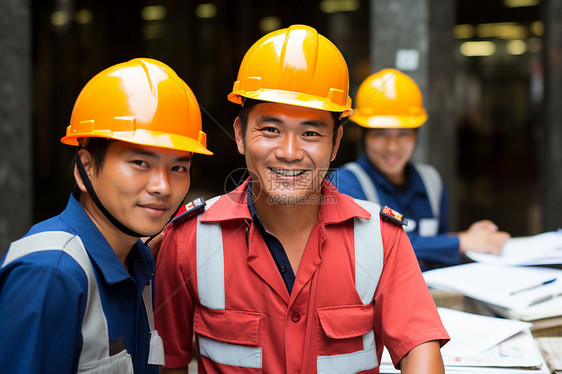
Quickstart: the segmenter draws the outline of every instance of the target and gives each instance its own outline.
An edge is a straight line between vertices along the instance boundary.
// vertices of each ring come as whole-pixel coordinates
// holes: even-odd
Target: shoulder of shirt
[[[388,221],[396,225],[401,226],[407,226],[408,222],[407,221],[403,216],[402,214],[392,209],[387,206],[381,206],[379,214],[383,220]]]
[[[44,251],[33,252],[9,262],[11,263],[1,269],[11,271],[16,267],[18,268],[18,273],[20,277],[29,277],[29,279],[40,280],[42,287],[49,284],[56,284],[54,287],[60,288],[61,283],[68,284],[64,287],[69,287],[68,282],[72,280],[86,293],[88,289],[88,282],[86,274],[82,268],[71,255],[63,251],[57,250],[48,250]],[[0,261],[2,265],[5,261]]]
[[[206,205],[206,201],[203,197],[199,197],[195,199],[184,205],[180,208],[175,216],[171,221],[174,226],[178,226],[187,221],[191,217],[195,216],[198,214],[203,212]]]

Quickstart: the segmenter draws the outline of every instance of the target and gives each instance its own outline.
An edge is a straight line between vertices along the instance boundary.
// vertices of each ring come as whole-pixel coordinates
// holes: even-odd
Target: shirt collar
[[[131,279],[142,284],[146,284],[151,278],[154,271],[154,262],[150,253],[150,248],[139,240],[133,247],[128,255],[131,274],[129,274],[105,238],[80,204],[73,193],[71,195],[66,208],[60,215],[61,219],[76,231],[83,243],[87,251],[92,262],[97,268],[99,272],[103,277],[106,283],[111,284],[121,282],[127,279]]]
[[[252,186],[252,181],[253,180],[249,179],[247,188],[248,192],[246,195],[247,196],[246,200],[248,205],[249,210],[252,220],[259,222],[261,225],[261,222],[258,215],[253,202],[252,194],[250,193]]]
[[[247,186],[248,188],[250,177],[237,188],[228,194],[219,196],[212,206],[205,210],[205,212],[200,216],[199,220],[202,222],[217,222],[241,219],[251,219],[251,215],[247,203]]]
[[[250,192],[252,187],[252,182],[251,177],[248,182],[248,186],[247,189],[248,193],[246,194],[247,198],[246,199],[248,207],[252,221],[256,224],[258,228],[264,237],[265,239],[265,233],[267,233],[267,231],[261,222],[254,205],[252,192]]]
[[[233,191],[225,195],[220,196],[218,200],[209,208],[205,212],[199,219],[203,222],[217,222],[240,219],[252,219],[258,215],[255,212],[255,208],[248,203],[248,189],[250,186],[250,177],[246,181]],[[328,224],[339,223],[355,217],[369,219],[370,213],[355,203],[351,197],[338,192],[331,182],[324,180],[322,188],[321,203],[318,218],[319,223]]]

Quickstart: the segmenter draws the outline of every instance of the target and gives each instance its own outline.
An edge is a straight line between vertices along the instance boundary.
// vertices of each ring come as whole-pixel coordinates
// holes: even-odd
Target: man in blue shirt
[[[193,153],[212,154],[206,148],[205,134],[201,130],[201,118],[198,103],[190,88],[166,64],[150,59],[136,59],[111,67],[99,73],[86,84],[76,101],[63,143],[77,146],[74,171],[76,187],[65,210],[59,215],[36,225],[20,240],[13,242],[0,264],[0,373],[158,373],[158,366],[164,364],[162,342],[154,328],[152,300],[152,283],[155,266],[149,247],[139,238],[157,235],[179,208],[186,196],[190,185],[190,167]]]
[[[385,69],[370,76],[360,85],[356,100],[356,109],[350,119],[361,127],[364,152],[356,162],[345,164],[330,176],[340,192],[347,194],[355,198],[373,201],[391,207],[404,215],[409,223],[405,228],[411,241],[422,270],[460,263],[460,254],[467,250],[498,254],[510,235],[504,232],[500,232],[494,223],[488,220],[479,221],[472,224],[468,230],[458,233],[451,233],[446,221],[447,207],[447,196],[440,176],[436,169],[429,165],[412,163],[411,158],[415,148],[418,128],[426,122],[427,115],[422,103],[421,93],[417,85],[411,78],[395,69]]]

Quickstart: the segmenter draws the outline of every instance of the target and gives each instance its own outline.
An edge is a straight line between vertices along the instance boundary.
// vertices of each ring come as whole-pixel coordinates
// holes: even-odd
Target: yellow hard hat
[[[286,29],[282,29],[269,33],[257,41],[247,52],[242,60],[237,79],[228,98],[232,102],[243,105],[243,98],[287,104],[341,113],[341,118],[352,114],[351,101],[349,95],[349,78],[347,65],[342,55],[335,45],[311,27],[302,25],[294,25]]]
[[[354,112],[350,119],[362,127],[371,128],[416,128],[421,126],[427,121],[427,113],[423,106],[422,94],[414,80],[405,74],[395,69],[384,69],[371,75],[362,82],[358,90],[355,101],[356,105]]]
[[[192,91],[182,79],[168,66],[156,60],[143,58],[139,58],[115,65],[100,72],[87,83],[76,100],[66,134],[61,140],[65,144],[77,146],[81,138],[99,137],[118,140],[131,143],[211,155],[212,153],[206,147],[206,135],[202,130],[202,123],[199,105]]]

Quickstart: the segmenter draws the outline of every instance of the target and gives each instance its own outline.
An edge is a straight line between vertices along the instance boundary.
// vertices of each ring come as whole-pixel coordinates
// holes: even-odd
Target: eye
[[[265,127],[261,130],[268,133],[279,133],[279,130],[277,128],[273,127]]]
[[[148,163],[146,161],[142,160],[132,160],[131,163],[133,163],[135,165],[142,167],[148,167]]]
[[[318,132],[310,130],[309,131],[305,131],[303,134],[303,136],[308,137],[321,136]]]
[[[188,171],[188,167],[182,165],[178,165],[171,168],[172,171],[180,173],[183,173]]]

